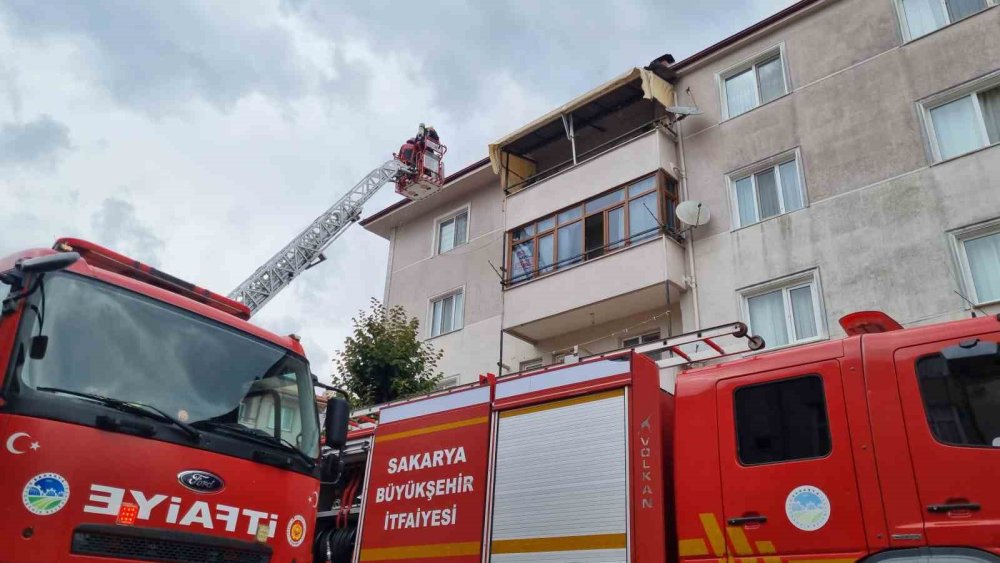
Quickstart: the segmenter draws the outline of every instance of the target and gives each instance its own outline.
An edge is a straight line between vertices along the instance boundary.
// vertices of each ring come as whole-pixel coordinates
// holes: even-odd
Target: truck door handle
[[[729,518],[726,523],[730,526],[739,526],[747,524],[761,524],[766,523],[767,517],[763,515],[749,515],[741,517]]]
[[[959,503],[936,504],[927,506],[928,512],[935,513],[943,513],[962,510],[975,512],[981,509],[980,503],[968,502],[961,502]]]

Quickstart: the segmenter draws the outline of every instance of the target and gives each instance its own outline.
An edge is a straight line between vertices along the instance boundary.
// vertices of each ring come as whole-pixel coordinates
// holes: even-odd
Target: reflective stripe
[[[743,529],[740,527],[727,526],[726,530],[736,554],[742,556],[754,554],[752,550]]]
[[[458,428],[482,424],[486,424],[489,420],[488,417],[483,416],[447,423],[389,434],[383,435],[376,435],[376,441],[380,443],[405,438]]]
[[[503,418],[537,412],[579,404],[596,401],[612,397],[621,396],[625,393],[623,389],[619,389],[611,391],[580,396],[562,400],[508,410],[500,412],[500,417]]]
[[[679,555],[683,557],[686,556],[697,556],[708,555],[708,548],[704,540],[699,538],[679,540]]]
[[[699,515],[702,525],[705,530],[712,548],[714,555],[721,556],[725,554],[726,546],[726,542],[718,523],[713,513],[704,513]]]
[[[516,539],[496,540],[491,543],[491,553],[496,554],[503,554],[592,550],[601,549],[625,549],[627,541],[626,534],[606,534]]]
[[[360,555],[360,561],[376,561],[423,558],[432,558],[475,555],[479,555],[481,547],[480,542],[468,542],[464,543],[433,544],[382,548],[372,548],[362,549]]]
[[[488,403],[490,399],[490,391],[488,385],[463,391],[449,393],[425,399],[388,406],[382,409],[379,414],[379,423],[393,422],[446,411],[479,404]]]

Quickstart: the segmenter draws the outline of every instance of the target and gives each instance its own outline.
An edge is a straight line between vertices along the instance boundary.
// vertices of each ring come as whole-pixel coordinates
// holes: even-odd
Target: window
[[[770,159],[748,171],[740,172],[730,175],[731,194],[733,202],[733,223],[737,228],[757,223],[769,218],[803,208],[806,203],[797,155],[793,153],[786,154]]]
[[[985,446],[1000,447],[1000,362],[996,356],[966,360],[957,365],[950,365],[940,353],[919,359],[916,364],[916,372],[928,423],[935,438],[942,443],[961,446]]]
[[[982,82],[960,89],[960,97],[948,96],[943,103],[925,104],[930,130],[929,135],[934,152],[935,161],[945,160],[992,145],[1000,143],[1000,74]]]
[[[468,236],[468,208],[460,212],[445,219],[438,221],[437,234],[437,253],[439,254],[447,252],[456,247],[466,243]]]
[[[553,352],[553,364],[560,364],[564,362],[567,357],[573,354],[573,350],[571,349],[564,350]]]
[[[788,89],[783,60],[783,47],[779,46],[751,60],[726,71],[720,75],[724,118],[733,118],[788,93]]]
[[[519,367],[519,371],[521,372],[533,370],[543,367],[543,362],[542,358],[536,358],[534,359],[520,362]]]
[[[915,39],[986,9],[990,5],[996,0],[899,0],[898,7],[901,7],[901,19],[905,33],[909,40]]]
[[[283,406],[281,408],[281,427],[283,432],[292,432],[294,425],[294,419],[295,413],[293,409],[289,407]]]
[[[510,231],[510,281],[516,284],[622,249],[632,244],[659,236],[661,229],[661,222],[666,216],[667,226],[673,231],[675,226],[672,211],[677,205],[677,183],[658,172],[554,214]],[[665,215],[661,201],[661,196],[671,214]]]
[[[1000,301],[1000,219],[963,229],[952,233],[954,247],[957,252],[958,263],[966,292],[966,297],[977,304],[983,304]]]
[[[744,292],[743,297],[744,316],[749,322],[751,334],[762,336],[768,348],[773,348],[810,341],[824,336],[823,325],[823,314],[821,309],[818,282],[814,272],[804,276],[798,276],[790,280],[769,284],[752,292]]]
[[[734,404],[739,462],[745,465],[751,465],[817,458],[827,456],[831,450],[831,441],[826,410],[823,383],[819,376],[812,375],[803,377],[738,388],[734,394]]]
[[[431,312],[431,337],[435,337],[440,335],[459,330],[463,327],[464,307],[464,289],[432,301]]]
[[[659,331],[654,331],[637,337],[627,338],[622,340],[622,348],[633,348],[640,345],[661,340],[660,333]],[[662,352],[659,352],[645,355],[655,361],[657,361],[662,358],[663,354]]]

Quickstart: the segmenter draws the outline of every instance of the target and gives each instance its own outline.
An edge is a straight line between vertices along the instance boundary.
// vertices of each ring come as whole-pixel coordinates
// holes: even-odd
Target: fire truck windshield
[[[46,276],[43,295],[33,297],[37,309],[25,313],[24,337],[41,334],[49,338],[41,358],[27,356],[19,372],[22,383],[35,390],[54,389],[93,395],[148,405],[178,420],[211,432],[213,428],[242,427],[292,445],[312,459],[318,454],[319,431],[309,368],[304,360],[282,348],[255,337],[181,309],[111,285],[66,273]]]

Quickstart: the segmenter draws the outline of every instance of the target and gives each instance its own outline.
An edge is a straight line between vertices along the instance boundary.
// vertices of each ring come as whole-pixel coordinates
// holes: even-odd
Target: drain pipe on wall
[[[687,245],[688,267],[689,273],[687,282],[691,289],[692,297],[694,324],[694,330],[701,330],[699,299],[693,240],[694,226],[688,230]],[[690,199],[690,195],[688,189],[685,154],[682,127],[682,120],[676,121],[680,167],[679,172],[681,183],[681,191],[684,202]],[[679,98],[675,89],[674,94],[674,103],[679,106]]]

